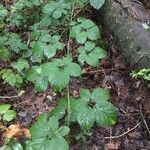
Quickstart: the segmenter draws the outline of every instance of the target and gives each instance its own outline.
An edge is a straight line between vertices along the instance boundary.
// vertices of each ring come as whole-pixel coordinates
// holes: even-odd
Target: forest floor
[[[150,128],[148,127],[150,124],[150,99],[149,90],[146,84],[141,80],[131,78],[130,74],[132,71],[126,64],[123,56],[118,52],[118,48],[114,42],[113,37],[109,34],[105,28],[103,28],[102,32],[103,41],[105,41],[106,49],[108,53],[108,58],[100,63],[99,67],[94,69],[86,65],[83,67],[84,72],[82,80],[80,79],[73,78],[70,85],[70,95],[77,97],[79,94],[79,89],[83,87],[89,89],[93,89],[97,87],[103,87],[109,89],[111,93],[111,101],[116,108],[118,116],[118,123],[110,128],[104,128],[96,126],[92,127],[91,135],[87,138],[85,143],[75,140],[73,136],[71,142],[71,150],[82,150],[80,149],[92,150],[150,150]],[[49,89],[42,93],[36,93],[32,86],[27,83],[24,89],[25,93],[20,97],[13,98],[9,99],[0,99],[0,103],[10,103],[17,112],[17,116],[13,123],[16,124],[20,124],[21,126],[29,128],[32,122],[34,122],[36,117],[40,114],[44,112],[48,112],[54,108],[57,104],[57,99],[65,93],[58,94]],[[2,80],[0,80],[0,96],[12,96],[18,94],[18,90],[9,86],[3,84]],[[76,46],[72,40],[71,42],[72,55],[76,55],[75,51]],[[74,125],[72,133],[78,133],[78,126]],[[0,132],[0,147],[3,143],[3,140],[1,138],[2,132]],[[0,67],[7,65],[3,62],[0,62]],[[23,140],[23,136],[21,140],[19,141]]]
[[[102,61],[99,68],[93,69],[87,66],[84,66],[84,72],[82,80],[72,79],[70,86],[70,95],[77,97],[79,94],[79,90],[81,87],[85,87],[89,89],[92,89],[96,87],[102,87],[110,89],[111,93],[111,101],[117,109],[118,113],[118,123],[110,128],[93,127],[91,134],[87,139],[83,149],[86,147],[87,150],[104,150],[104,146],[106,150],[146,150],[150,149],[150,132],[148,126],[150,123],[150,102],[149,91],[144,82],[136,79],[132,79],[130,75],[131,71],[129,67],[125,63],[124,59],[118,51],[118,49],[114,43],[112,36],[108,34],[104,28],[103,33],[103,40],[106,41],[105,45],[108,45],[108,51],[109,55],[108,60]],[[14,121],[15,124],[19,124],[25,127],[29,127],[36,117],[43,112],[48,112],[52,109],[57,105],[57,100],[60,95],[56,93],[49,89],[43,93],[36,93],[33,89],[31,85],[26,85],[25,89],[25,94],[20,97],[9,99],[1,99],[1,103],[10,103],[17,112],[17,117]],[[2,81],[0,81],[1,86],[0,91],[0,95],[7,96],[17,95],[19,93],[16,89],[9,86],[3,86]],[[83,144],[79,141],[75,142],[73,138],[71,150],[78,150],[82,149]],[[75,125],[73,128],[75,131],[79,129]],[[72,45],[72,52],[74,48],[74,45]],[[0,139],[0,144],[4,143]],[[63,93],[60,94],[63,95]]]

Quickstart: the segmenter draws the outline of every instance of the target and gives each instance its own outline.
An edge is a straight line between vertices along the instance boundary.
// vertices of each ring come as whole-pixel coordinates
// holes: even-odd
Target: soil
[[[111,101],[117,110],[118,116],[118,120],[117,124],[109,128],[106,128],[95,126],[92,128],[91,135],[87,137],[86,142],[83,143],[81,140],[75,140],[75,137],[72,138],[71,150],[104,150],[150,150],[150,133],[149,129],[150,121],[150,92],[148,87],[148,83],[144,83],[144,81],[136,79],[132,79],[130,75],[131,71],[129,67],[127,66],[123,57],[118,51],[118,48],[114,42],[113,38],[107,31],[107,29],[103,28],[103,32],[102,34],[104,43],[104,47],[107,49],[109,57],[105,60],[101,61],[98,68],[92,68],[86,65],[82,68],[84,72],[82,79],[73,78],[70,84],[70,95],[77,97],[79,94],[79,89],[83,87],[91,90],[97,87],[103,87],[109,89],[111,93]],[[34,122],[36,117],[40,114],[44,112],[48,112],[54,108],[57,104],[57,101],[59,97],[64,95],[64,93],[58,94],[52,91],[50,88],[46,91],[42,93],[36,93],[31,85],[27,83],[24,88],[25,92],[23,96],[17,98],[7,99],[1,99],[1,103],[7,103],[12,104],[13,108],[17,111],[17,116],[13,123],[15,124],[19,124],[25,127],[29,128],[32,122]],[[0,96],[10,96],[18,94],[18,90],[12,87],[4,85],[2,81],[0,81]],[[76,46],[72,40],[71,43],[72,53],[75,57],[76,53],[75,50]],[[73,125],[72,133],[73,132],[77,133],[79,128],[77,125]],[[0,61],[0,67],[8,64]],[[0,146],[3,142],[0,136]]]

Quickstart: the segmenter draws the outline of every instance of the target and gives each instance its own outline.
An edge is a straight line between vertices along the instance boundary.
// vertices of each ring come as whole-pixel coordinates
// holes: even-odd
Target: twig
[[[120,135],[116,136],[105,137],[104,139],[116,139],[121,137],[127,134],[132,131],[136,128],[142,123],[140,121],[138,124],[131,129]]]
[[[140,113],[143,121],[148,132],[150,135],[150,130],[145,119],[141,109],[140,108]]]
[[[0,99],[9,99],[21,97],[25,92],[26,91],[21,90],[17,95],[11,96],[0,96]]]
[[[79,9],[80,10],[76,12],[72,18],[73,19],[81,12],[84,7],[88,5],[89,2],[87,2],[84,6]]]

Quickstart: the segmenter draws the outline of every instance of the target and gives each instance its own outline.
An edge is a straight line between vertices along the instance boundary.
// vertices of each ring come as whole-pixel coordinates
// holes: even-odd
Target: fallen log
[[[133,7],[131,10],[131,5],[127,5],[130,4],[130,0],[126,0],[122,1],[126,4],[121,3],[122,0],[106,0],[106,2],[100,11],[100,13],[102,20],[103,24],[110,32],[113,36],[116,43],[119,47],[121,52],[122,52],[125,57],[126,61],[130,66],[132,69],[143,68],[150,68],[150,32],[143,28],[143,20],[138,20],[134,18],[134,12],[132,15],[131,12],[133,11]]]

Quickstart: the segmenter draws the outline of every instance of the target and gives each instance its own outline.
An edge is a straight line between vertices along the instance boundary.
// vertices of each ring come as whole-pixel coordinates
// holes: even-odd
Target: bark
[[[150,32],[144,29],[141,22],[133,18],[132,16],[127,9],[128,6],[124,7],[116,0],[106,0],[105,4],[102,8],[100,12],[100,14],[104,24],[108,29],[115,39],[116,45],[117,43],[121,51],[125,57],[127,62],[130,66],[132,69],[143,68],[150,68]]]

